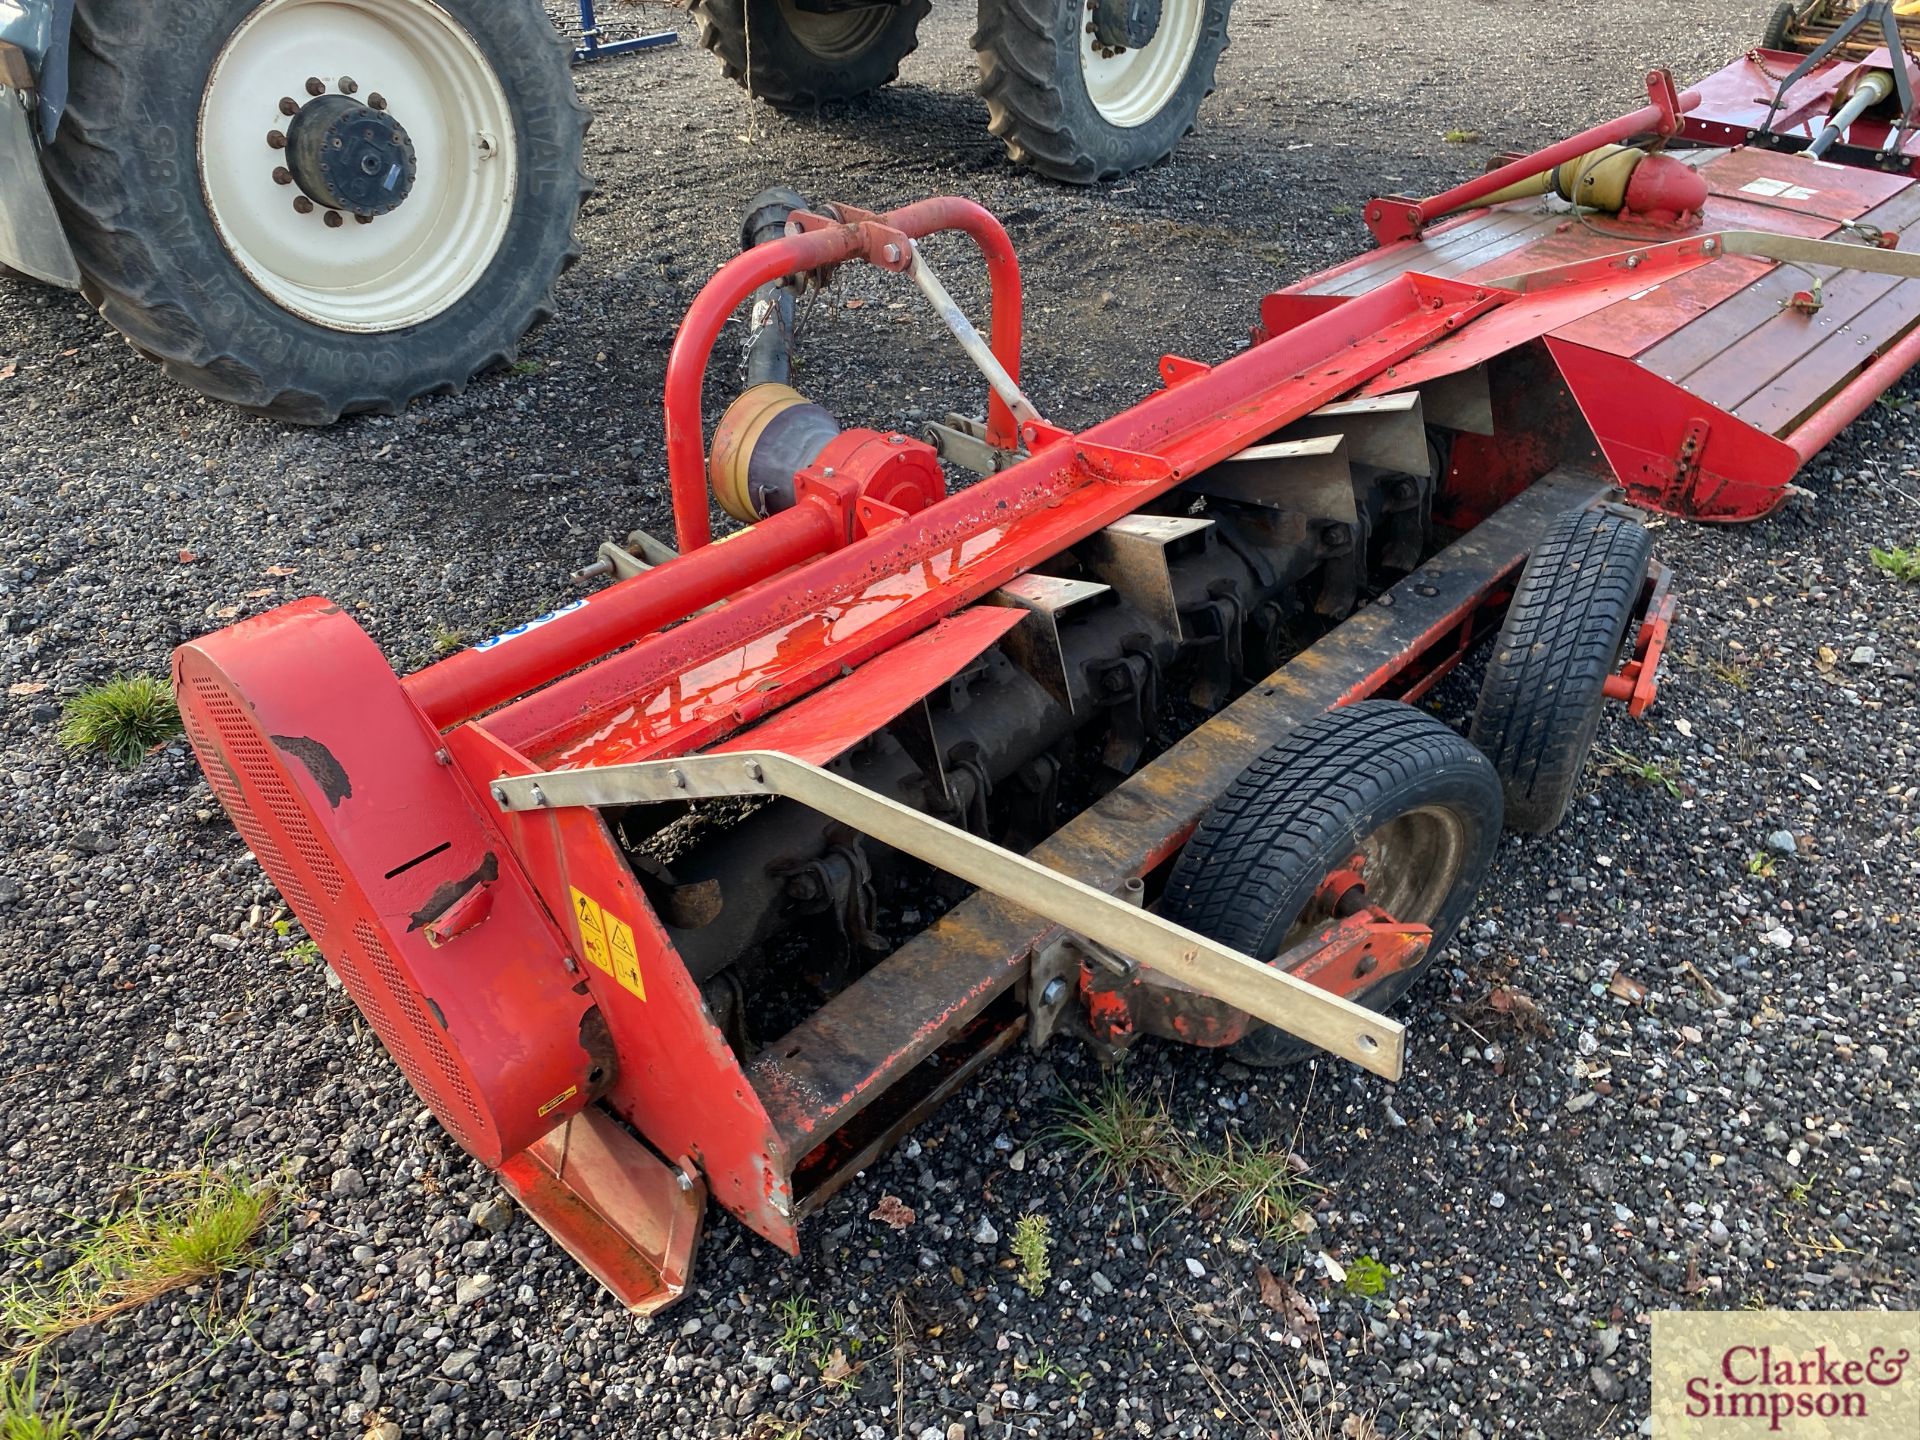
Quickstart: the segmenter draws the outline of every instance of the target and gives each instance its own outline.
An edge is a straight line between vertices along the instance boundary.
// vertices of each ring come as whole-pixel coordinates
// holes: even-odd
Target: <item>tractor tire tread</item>
[[[884,71],[855,76],[854,82],[838,87],[820,78],[827,68],[825,62],[795,65],[785,38],[776,34],[763,35],[756,24],[750,53],[746,29],[748,0],[691,0],[690,12],[699,23],[699,44],[719,59],[724,76],[774,108],[789,113],[808,113],[827,103],[852,99],[889,85],[898,78],[900,64],[918,48],[918,26],[931,10],[931,0],[905,0],[895,23],[877,36],[871,54],[886,66]],[[811,84],[804,78],[803,69],[816,75]]]
[[[460,394],[474,376],[512,364],[524,336],[554,313],[553,285],[581,256],[577,237],[555,256],[544,293],[503,326],[492,327],[499,341],[481,353],[440,351],[436,364],[420,367],[398,388],[386,389],[353,382],[326,389],[301,382],[296,370],[270,376],[257,361],[220,342],[189,302],[172,266],[163,262],[116,178],[125,157],[116,143],[134,84],[119,57],[151,41],[138,27],[117,26],[113,0],[77,0],[71,35],[71,95],[56,142],[46,153],[44,171],[82,271],[82,295],[140,356],[158,363],[172,380],[253,413],[292,424],[323,425],[353,413],[395,415],[420,396]],[[578,163],[576,147],[574,217],[595,188]],[[589,114],[569,84],[566,88],[580,136],[586,134]],[[559,53],[568,48],[556,31],[551,38]]]

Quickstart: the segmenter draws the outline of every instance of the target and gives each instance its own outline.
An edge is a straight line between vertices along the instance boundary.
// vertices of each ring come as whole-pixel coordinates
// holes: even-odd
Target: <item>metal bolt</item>
[[[573,974],[579,973],[579,963],[574,957],[568,955],[563,957],[563,964],[568,973]]]
[[[900,263],[901,255],[899,246],[889,242],[883,248],[883,257],[890,264]]]
[[[451,764],[451,756],[449,751],[445,748],[441,748],[436,751],[434,756],[436,763],[442,766],[447,766]]]
[[[287,147],[287,139],[284,133],[277,130],[269,132],[266,142],[271,149],[282,150]]]
[[[352,95],[358,92],[359,86],[351,77],[341,76],[337,83],[338,90],[344,95]]]
[[[376,111],[382,111],[386,110],[388,103],[385,97],[378,92],[373,92],[368,97],[367,104]]]
[[[326,94],[327,86],[323,81],[316,77],[309,77],[305,83],[305,89],[310,96],[318,97]]]
[[[750,779],[756,782],[764,782],[764,772],[758,761],[748,761],[746,767],[746,771]]]
[[[1050,1007],[1058,1005],[1065,999],[1068,989],[1067,981],[1062,977],[1057,976],[1047,982],[1041,993],[1041,1004]]]
[[[676,789],[685,789],[688,783],[685,774],[677,768],[669,770],[669,778]]]
[[[341,228],[345,223],[344,218],[339,211],[329,209],[324,216],[325,224],[330,228]]]
[[[833,478],[836,472],[834,467],[828,466],[823,469],[822,474],[825,478]]]
[[[539,785],[529,786],[528,796],[530,801],[535,807],[544,808],[548,805],[547,798]]]
[[[283,185],[291,185],[295,179],[292,174],[286,167],[276,167],[273,173],[273,179],[276,184]]]
[[[897,446],[904,444],[906,437],[898,433],[893,433],[888,436],[888,444]]]
[[[291,97],[283,97],[279,102],[278,108],[281,114],[291,117],[298,114],[301,107],[299,103]]]
[[[296,212],[304,215],[312,213],[315,207],[313,201],[308,197],[304,195],[295,198],[292,205]]]
[[[355,219],[358,224],[364,225],[368,225],[372,224],[375,217],[371,215],[363,213],[356,213]]]
[[[1639,268],[1642,262],[1642,257],[1638,255],[1629,255],[1626,260],[1626,267],[1630,270]]]
[[[1717,239],[1709,238],[1703,242],[1702,249],[1703,253],[1708,254],[1716,253],[1718,249],[1718,244]]]
[[[496,785],[490,788],[492,797],[498,805],[504,807],[509,803],[507,790],[502,786]]]
[[[693,1178],[682,1168],[676,1167],[675,1174],[676,1184],[681,1191],[688,1192],[693,1188]]]

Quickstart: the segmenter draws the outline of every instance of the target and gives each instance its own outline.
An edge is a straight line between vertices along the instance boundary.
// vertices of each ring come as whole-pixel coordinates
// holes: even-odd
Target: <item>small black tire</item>
[[[1088,11],[1084,0],[978,0],[978,26],[973,41],[979,66],[978,92],[988,106],[990,131],[1002,141],[1011,159],[1057,181],[1082,185],[1120,176],[1165,159],[1194,126],[1202,101],[1212,93],[1217,62],[1228,43],[1227,27],[1232,0],[1183,0],[1199,8],[1194,29],[1170,29],[1168,15],[1177,0],[1163,0],[1161,31],[1137,53],[1145,57],[1156,44],[1178,43],[1188,51],[1177,81],[1149,116],[1116,124],[1114,103],[1104,112],[1089,87],[1081,52]]]
[[[1760,48],[1773,51],[1785,51],[1799,48],[1790,43],[1789,34],[1795,20],[1797,7],[1791,0],[1783,0],[1771,13],[1762,33]]]
[[[340,323],[275,301],[269,281],[249,273],[221,226],[203,168],[202,115],[220,63],[265,9],[258,0],[77,0],[72,37],[71,100],[44,168],[83,275],[83,293],[140,354],[159,361],[173,379],[255,413],[297,424],[326,424],[349,412],[396,413],[417,395],[459,393],[474,375],[512,363],[524,334],[552,314],[554,283],[578,256],[573,227],[590,185],[580,168],[587,115],[572,86],[567,47],[537,3],[439,0],[432,8],[497,85],[518,142],[498,240],[428,302],[401,303],[392,318]],[[274,223],[336,226],[340,216],[322,206],[297,214],[284,189],[274,199]],[[269,99],[258,129],[262,175],[275,164]],[[455,123],[426,104],[413,120],[417,128]],[[436,247],[423,240],[404,264],[431,268]],[[372,100],[381,81],[377,64],[358,93]],[[321,231],[351,244],[359,228],[347,225]],[[405,295],[410,271],[390,272]],[[269,213],[261,205],[242,206],[251,218]]]
[[[1400,919],[1431,926],[1433,942],[1415,967],[1390,974],[1351,996],[1356,1002],[1384,1012],[1436,961],[1472,905],[1495,855],[1501,828],[1501,784],[1483,754],[1433,716],[1395,701],[1367,701],[1322,715],[1271,748],[1243,772],[1204,816],[1173,867],[1160,906],[1163,916],[1255,958],[1270,960],[1332,917],[1311,912],[1323,881],[1357,852],[1366,856],[1367,899]],[[1312,1053],[1312,1046],[1270,1026],[1259,1025],[1231,1048],[1235,1059],[1264,1068],[1286,1064]]]
[[[1550,523],[1526,563],[1493,650],[1470,731],[1471,740],[1487,754],[1504,783],[1506,823],[1514,830],[1536,834],[1549,833],[1564,818],[1601,720],[1605,682],[1618,665],[1648,569],[1652,540],[1644,524],[1604,509],[1567,512]]]
[[[756,97],[783,111],[808,111],[828,102],[848,100],[875,91],[896,79],[901,61],[918,47],[918,26],[930,10],[930,0],[906,0],[825,13],[804,12],[788,0],[693,0],[692,12],[700,22],[700,44],[720,59],[725,74]]]

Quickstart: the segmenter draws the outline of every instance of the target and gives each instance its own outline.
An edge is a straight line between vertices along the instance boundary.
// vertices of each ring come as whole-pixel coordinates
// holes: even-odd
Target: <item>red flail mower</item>
[[[1404,1027],[1383,1013],[1432,962],[1472,905],[1503,825],[1539,832],[1560,820],[1606,701],[1650,704],[1671,603],[1638,511],[1729,523],[1768,515],[1801,467],[1920,354],[1920,260],[1898,238],[1920,213],[1906,56],[1885,44],[1858,58],[1756,51],[1683,95],[1656,71],[1646,107],[1431,199],[1381,198],[1365,211],[1379,248],[1261,301],[1252,347],[1217,365],[1168,355],[1146,400],[1079,433],[1051,424],[1019,386],[1020,272],[1000,224],[966,200],[932,199],[880,215],[768,196],[678,332],[667,375],[666,434],[678,553],[647,539],[602,551],[614,584],[404,678],[338,606],[308,598],[183,646],[175,675],[193,746],[224,807],[425,1103],[562,1245],[630,1307],[651,1312],[683,1293],[708,1198],[784,1250],[798,1249],[800,1221],[1003,1050],[1069,1036],[1113,1054],[1150,1035],[1275,1064],[1317,1047],[1390,1078],[1403,1070]],[[907,434],[843,426],[784,384],[793,292],[857,261],[916,283],[990,382],[985,416]],[[990,335],[973,330],[915,243],[949,230],[978,242],[992,285]],[[750,385],[705,439],[702,382],[722,327],[751,298]],[[1494,639],[1471,740],[1414,706],[1474,645]],[[712,544],[710,496],[745,526]],[[949,466],[980,477],[949,492]]]

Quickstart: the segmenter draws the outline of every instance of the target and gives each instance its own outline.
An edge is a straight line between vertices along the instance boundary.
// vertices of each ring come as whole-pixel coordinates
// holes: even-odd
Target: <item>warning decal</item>
[[[627,923],[605,912],[596,901],[574,886],[570,890],[575,920],[580,935],[582,951],[587,960],[641,1000],[646,998],[639,966],[634,932]]]

